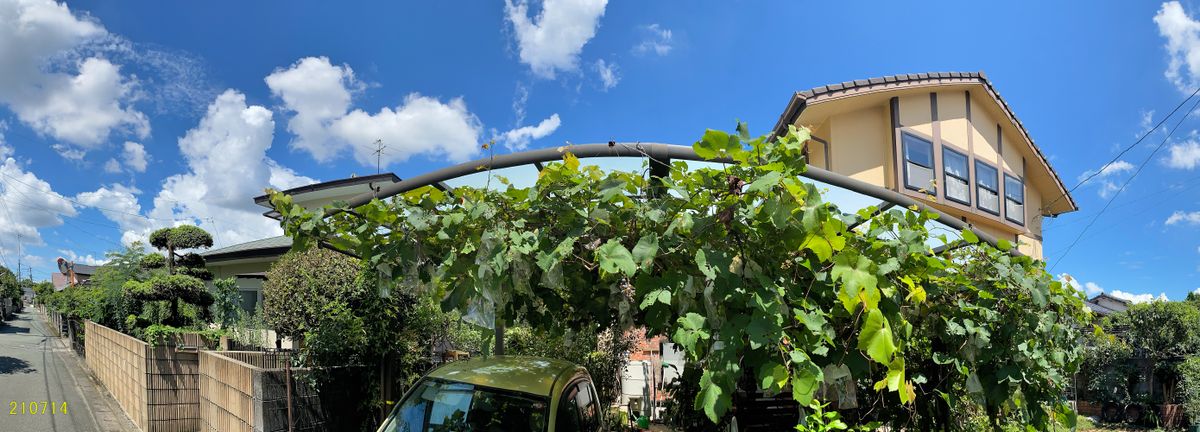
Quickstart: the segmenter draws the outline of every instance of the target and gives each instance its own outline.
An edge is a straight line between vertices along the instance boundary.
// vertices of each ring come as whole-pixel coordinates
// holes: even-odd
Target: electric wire
[[[1101,209],[1080,232],[1062,255],[1052,264],[1048,270],[1052,272],[1054,268],[1066,258],[1080,240],[1095,223],[1105,212],[1113,202],[1127,187],[1162,148],[1168,143],[1170,139],[1182,124],[1195,110],[1200,104],[1200,99],[1197,99],[1186,114],[1179,119],[1163,140],[1122,184],[1107,201],[1105,205]],[[1196,92],[1200,92],[1199,87]]]

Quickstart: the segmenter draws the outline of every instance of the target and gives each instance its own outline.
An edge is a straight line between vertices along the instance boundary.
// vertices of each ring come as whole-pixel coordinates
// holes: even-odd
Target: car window
[[[573,432],[582,430],[580,422],[578,405],[575,401],[578,390],[573,386],[567,389],[567,390],[559,404],[558,411],[555,423],[555,432]]]
[[[470,431],[474,432],[491,431],[503,431],[540,432],[545,430],[548,403],[543,399],[520,394],[495,390],[464,383],[449,382],[438,380],[423,380],[401,404],[389,419],[382,430],[390,432]]]
[[[598,431],[600,426],[600,413],[594,390],[591,383],[587,381],[582,381],[576,385],[576,391],[575,400],[578,407],[580,418],[581,430],[590,431]]]

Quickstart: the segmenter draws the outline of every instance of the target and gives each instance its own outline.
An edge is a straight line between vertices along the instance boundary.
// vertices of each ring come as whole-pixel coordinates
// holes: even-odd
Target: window
[[[570,388],[559,403],[555,423],[556,425],[555,430],[571,431],[577,431],[581,430],[579,406],[575,401],[578,391],[576,388]]]
[[[976,172],[977,198],[977,207],[992,214],[999,215],[998,184],[999,179],[997,169],[981,161],[977,160],[975,164]]]
[[[944,179],[946,199],[966,205],[970,205],[969,178],[969,165],[967,156],[949,148],[943,146]]]
[[[497,424],[507,431],[543,431],[546,427],[547,404],[545,400],[527,395],[485,388],[469,384],[424,378],[389,418],[381,430],[388,432],[426,432],[444,430],[471,430],[480,431],[497,430]]]
[[[907,188],[919,191],[923,190],[932,193],[936,193],[933,184],[934,180],[933,147],[931,142],[908,133],[902,133],[902,140],[904,159],[904,183]]]
[[[1025,220],[1024,209],[1024,188],[1023,181],[1015,177],[1005,174],[1005,218],[1012,222],[1023,225]]]

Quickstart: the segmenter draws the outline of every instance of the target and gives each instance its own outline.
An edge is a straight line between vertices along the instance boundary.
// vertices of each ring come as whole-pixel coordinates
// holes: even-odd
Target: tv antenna
[[[376,148],[373,152],[376,156],[377,162],[377,174],[381,173],[381,157],[386,146],[383,144],[381,139],[377,139],[374,143]]]

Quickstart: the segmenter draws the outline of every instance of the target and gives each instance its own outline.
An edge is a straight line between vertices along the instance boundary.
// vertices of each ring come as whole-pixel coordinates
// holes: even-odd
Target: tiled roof
[[[981,84],[1003,109],[1005,113],[1031,146],[1060,188],[1073,209],[1078,209],[1077,205],[1057,173],[1051,168],[1047,159],[1008,104],[1001,96],[983,72],[932,72],[930,73],[904,74],[857,80],[822,86],[796,92],[793,96],[784,112],[780,117],[774,129],[776,135],[782,135],[789,125],[795,122],[806,106],[834,96],[852,95],[861,91],[876,88],[890,90],[913,86],[976,83]]]
[[[228,258],[260,252],[268,253],[273,250],[287,249],[291,247],[292,243],[292,238],[285,236],[279,236],[261,239],[202,252],[200,255],[209,260]]]

